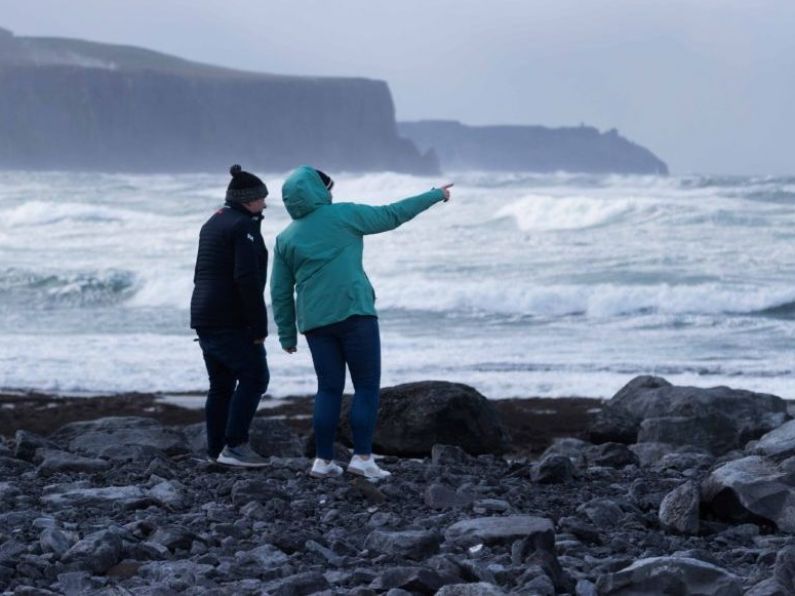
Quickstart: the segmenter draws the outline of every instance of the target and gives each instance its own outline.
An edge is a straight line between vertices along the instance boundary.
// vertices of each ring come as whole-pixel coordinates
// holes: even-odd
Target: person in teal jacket
[[[297,350],[297,331],[306,335],[318,381],[313,417],[317,455],[310,474],[315,477],[337,476],[343,469],[333,462],[333,443],[340,412],[347,364],[354,386],[354,395],[350,418],[354,445],[354,454],[347,468],[349,472],[372,478],[383,478],[391,474],[378,466],[371,456],[373,433],[377,416],[380,381],[380,339],[374,291],[362,265],[363,236],[392,230],[439,202],[449,200],[451,184],[384,206],[344,203],[332,204],[333,180],[324,173],[309,166],[302,166],[295,169],[284,182],[282,190],[284,204],[293,221],[278,235],[275,243],[271,285],[272,307],[282,348],[290,354]]]

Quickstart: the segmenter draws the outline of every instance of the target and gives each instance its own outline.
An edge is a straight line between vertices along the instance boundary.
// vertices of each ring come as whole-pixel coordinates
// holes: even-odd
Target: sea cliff
[[[372,171],[387,170],[423,174],[435,173],[439,167],[432,156],[422,156],[413,144],[397,135],[391,92],[385,82],[360,78],[296,77],[247,72],[200,64],[143,49],[62,39],[16,37],[0,29],[0,168],[162,172],[217,170],[219,166],[239,161],[258,171],[280,171],[308,162],[331,170]]]
[[[398,124],[398,131],[425,151],[433,148],[444,170],[481,170],[547,172],[561,171],[595,173],[643,174],[668,175],[668,166],[649,150],[624,138],[615,130],[603,132],[589,126],[554,128],[539,126],[468,126],[456,121],[429,120],[414,122],[402,122]]]

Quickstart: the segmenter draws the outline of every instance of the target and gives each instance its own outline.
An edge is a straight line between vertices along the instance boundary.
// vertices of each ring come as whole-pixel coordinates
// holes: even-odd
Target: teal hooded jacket
[[[282,188],[284,204],[293,221],[278,235],[275,243],[271,281],[272,307],[282,348],[297,346],[296,326],[301,333],[343,320],[353,315],[376,315],[374,291],[363,268],[363,236],[388,231],[396,228],[443,199],[443,190],[437,189],[384,206],[374,206],[350,203],[332,204],[330,195],[316,170],[302,165],[289,175]]]

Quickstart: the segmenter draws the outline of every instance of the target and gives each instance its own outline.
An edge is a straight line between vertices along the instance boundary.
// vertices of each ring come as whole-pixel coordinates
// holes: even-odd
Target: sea
[[[724,385],[795,398],[795,177],[689,176],[652,177],[640,176],[458,172],[435,179],[390,173],[335,174],[334,200],[384,205],[449,181],[455,183],[451,202],[437,205],[395,231],[365,238],[365,267],[376,290],[382,338],[383,386],[432,379],[469,384],[491,399],[538,396],[608,398],[636,375],[659,375],[673,383],[706,387]],[[159,175],[0,171],[0,389],[86,396],[124,392],[155,392],[198,400],[208,386],[200,350],[189,327],[189,306],[199,227],[223,203],[227,173]],[[316,386],[310,355],[303,337],[294,356],[280,350],[273,322],[266,344],[271,372],[271,397],[314,393]],[[290,220],[279,198],[285,172],[261,175],[271,190],[262,229],[267,248]]]

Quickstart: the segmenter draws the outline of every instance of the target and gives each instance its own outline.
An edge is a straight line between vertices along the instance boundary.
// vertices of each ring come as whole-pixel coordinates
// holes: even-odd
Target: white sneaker
[[[328,462],[320,458],[316,458],[310,472],[310,476],[317,478],[323,478],[340,476],[343,472],[343,469],[332,460]]]
[[[347,472],[354,474],[366,477],[366,478],[379,480],[391,476],[392,473],[379,467],[376,463],[372,455],[366,460],[362,459],[362,457],[354,454],[347,468]]]

